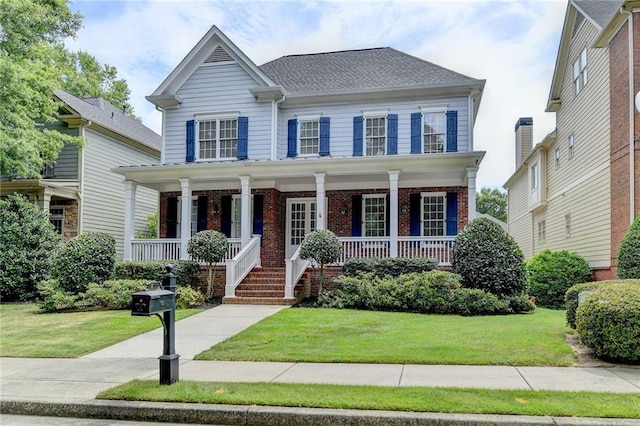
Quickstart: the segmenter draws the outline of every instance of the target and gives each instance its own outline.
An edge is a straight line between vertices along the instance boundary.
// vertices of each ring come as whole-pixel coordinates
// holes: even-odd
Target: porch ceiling
[[[3,182],[0,186],[0,195],[5,195],[16,192],[24,194],[34,193],[37,194],[45,194],[51,196],[55,196],[68,199],[78,199],[79,183],[77,180],[60,180],[30,179],[28,180],[19,180],[7,182]]]
[[[316,186],[315,173],[325,173],[325,190],[372,189],[389,187],[389,171],[399,171],[399,187],[436,186],[467,186],[467,167],[477,168],[486,152],[465,152],[458,153],[414,155],[400,155],[375,157],[311,158],[300,158],[271,161],[267,160],[259,161],[253,160],[221,162],[207,162],[184,164],[173,164],[114,168],[114,172],[125,176],[126,180],[135,181],[141,186],[164,192],[182,190],[179,179],[188,178],[192,180],[192,190],[207,190],[240,189],[240,176],[251,176],[251,188],[275,188],[283,192],[315,190]]]

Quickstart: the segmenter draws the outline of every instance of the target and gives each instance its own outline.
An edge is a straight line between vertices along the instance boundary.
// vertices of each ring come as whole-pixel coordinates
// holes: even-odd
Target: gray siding
[[[157,157],[141,152],[122,143],[113,140],[91,130],[85,130],[84,167],[82,205],[82,231],[100,231],[107,232],[115,238],[118,255],[122,255],[124,244],[124,176],[110,172],[112,168],[126,164],[150,164],[158,161]],[[144,230],[147,216],[158,210],[158,195],[156,191],[138,187],[136,195],[136,230]]]
[[[523,252],[526,260],[533,255],[533,239],[532,216],[529,210],[528,203],[528,193],[529,189],[528,180],[528,174],[526,169],[512,185],[508,192],[508,232],[515,240]]]
[[[65,145],[56,161],[55,168],[55,177],[58,179],[78,179],[78,150],[77,146],[69,145]]]

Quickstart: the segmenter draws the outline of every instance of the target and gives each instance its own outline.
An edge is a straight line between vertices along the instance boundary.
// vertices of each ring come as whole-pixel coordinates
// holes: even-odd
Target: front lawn
[[[198,355],[196,359],[205,360],[372,363],[413,364],[568,366],[575,365],[575,356],[565,341],[565,312],[538,308],[533,314],[519,315],[467,317],[448,315],[433,315],[329,309],[294,308],[279,312],[231,338]]]
[[[0,309],[0,357],[57,358],[76,358],[162,326],[157,317],[132,317],[129,310],[56,313],[41,313],[34,304],[1,304]],[[176,320],[181,319],[202,311],[198,309],[176,310]]]

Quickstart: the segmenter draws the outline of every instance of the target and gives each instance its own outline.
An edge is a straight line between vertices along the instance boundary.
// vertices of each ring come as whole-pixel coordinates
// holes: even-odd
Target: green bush
[[[319,292],[321,292],[324,282],[324,265],[336,262],[342,253],[342,245],[335,234],[329,230],[324,229],[313,231],[306,235],[300,246],[300,258],[314,261],[320,265],[320,273]]]
[[[112,277],[116,256],[115,241],[112,236],[103,232],[84,232],[66,243],[55,252],[52,260],[51,277],[58,280],[64,290],[72,294],[84,293],[90,283],[101,283]]]
[[[455,292],[455,300],[453,304],[455,313],[465,316],[487,315],[496,314],[502,314],[511,313],[511,309],[508,300],[479,289],[461,288]]]
[[[5,199],[0,199],[0,298],[3,302],[32,300],[37,294],[37,284],[49,276],[50,260],[51,254],[60,241],[60,236],[49,221],[48,214],[37,207],[19,194],[11,194]]]
[[[531,299],[531,298],[526,295],[518,295],[516,296],[512,296],[506,299],[509,303],[510,310],[516,313],[526,313],[534,311],[536,308],[536,306]]]
[[[617,277],[621,279],[640,279],[640,216],[637,216],[622,241],[618,253]]]
[[[194,308],[203,305],[205,301],[204,295],[199,291],[190,287],[178,287],[176,291],[176,308],[181,309]]]
[[[418,258],[351,258],[346,260],[343,266],[343,270],[346,275],[355,276],[359,272],[372,272],[379,276],[389,275],[395,277],[402,274],[417,273],[436,270],[438,266],[438,262],[436,259],[416,257]]]
[[[150,281],[161,281],[165,271],[165,265],[170,264],[174,265],[173,273],[176,275],[176,284],[179,286],[192,286],[196,287],[200,285],[200,281],[197,275],[200,270],[200,266],[198,262],[186,260],[173,261],[124,261],[116,262],[113,275],[114,279],[144,279]]]
[[[409,274],[398,277],[397,281],[405,293],[407,310],[416,312],[445,314],[446,313],[454,312],[455,298],[455,292],[461,288],[460,279],[459,275],[450,273],[445,271],[432,271],[430,272]]]
[[[187,249],[188,254],[194,259],[200,260],[208,264],[207,293],[206,297],[209,301],[213,296],[213,284],[215,280],[213,265],[224,259],[229,245],[227,238],[224,234],[218,231],[210,230],[205,230],[197,233],[190,238],[188,242]]]
[[[640,362],[640,288],[634,283],[619,283],[617,284],[601,285],[585,298],[576,311],[576,328],[582,343],[593,349],[594,353],[600,357],[627,362]]]
[[[602,286],[622,284],[637,285],[640,292],[640,280],[611,280],[607,281],[603,281],[584,283],[575,285],[568,289],[565,295],[565,304],[567,324],[574,329],[576,328],[576,312],[579,302],[579,293],[586,291],[592,291]]]
[[[578,254],[564,250],[556,251],[544,250],[531,258],[526,264],[530,287],[529,294],[534,297],[538,306],[554,309],[565,309],[565,295],[568,289],[574,285],[591,281],[592,273],[588,263],[583,257]]]
[[[63,310],[76,309],[83,306],[81,295],[68,293],[61,286],[58,280],[50,279],[49,280],[41,281],[37,286],[40,296],[37,300],[37,306],[42,310],[46,312],[51,312]]]
[[[149,280],[142,280],[108,280],[100,284],[90,283],[84,296],[83,299],[85,305],[100,307],[109,310],[131,309],[132,294],[139,291],[146,289]]]
[[[470,288],[478,288],[500,296],[524,295],[527,291],[527,280],[523,254],[514,239],[510,236],[497,224],[486,218],[479,218],[470,222],[456,237],[452,252],[452,264],[454,272],[460,274],[462,278],[462,286]]]

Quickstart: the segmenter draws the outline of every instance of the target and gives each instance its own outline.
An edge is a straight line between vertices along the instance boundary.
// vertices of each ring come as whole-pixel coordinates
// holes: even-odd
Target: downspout
[[[272,102],[272,114],[271,137],[271,160],[273,161],[277,160],[277,135],[278,113],[278,105],[286,99],[286,97],[283,93],[282,99],[276,101],[275,98]]]
[[[635,218],[635,179],[634,172],[635,170],[634,133],[635,128],[634,124],[635,112],[634,108],[635,104],[634,87],[634,63],[633,44],[634,40],[633,21],[633,13],[621,8],[620,13],[628,17],[628,69],[629,91],[629,186],[630,192],[629,196],[630,208],[630,224],[632,224]]]
[[[78,204],[78,235],[84,232],[84,210],[83,206],[84,200],[84,193],[85,157],[84,153],[85,145],[78,150],[79,161],[78,168],[79,186],[78,193],[79,197]],[[85,131],[86,127],[92,125],[92,121],[88,121],[79,127],[79,134],[82,138],[85,144],[86,142],[86,136]]]

